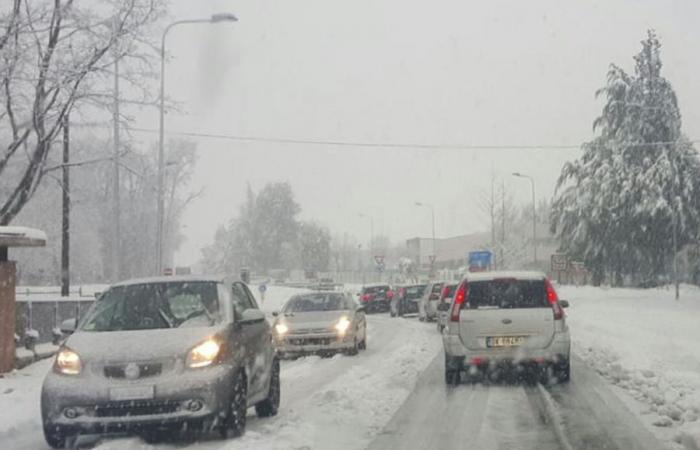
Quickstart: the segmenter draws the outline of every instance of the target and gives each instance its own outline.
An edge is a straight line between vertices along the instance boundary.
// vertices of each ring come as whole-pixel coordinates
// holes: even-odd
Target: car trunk
[[[469,283],[466,300],[463,304],[460,313],[459,330],[461,340],[466,347],[474,350],[518,347],[537,348],[547,347],[553,338],[554,328],[554,318],[552,308],[547,300],[544,280],[496,279]]]

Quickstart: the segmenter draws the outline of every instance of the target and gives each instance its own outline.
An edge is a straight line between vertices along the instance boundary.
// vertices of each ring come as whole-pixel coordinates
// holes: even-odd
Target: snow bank
[[[569,322],[572,327],[573,350],[599,373],[642,405],[638,411],[645,423],[651,426],[659,437],[692,448],[691,442],[700,442],[700,353],[700,289],[690,286],[683,286],[680,301],[674,301],[674,290],[665,288],[648,290],[626,289],[611,289],[563,286],[559,288],[561,297],[570,300]]]

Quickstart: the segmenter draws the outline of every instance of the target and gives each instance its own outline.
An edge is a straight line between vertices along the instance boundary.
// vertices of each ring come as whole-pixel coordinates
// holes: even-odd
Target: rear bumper
[[[543,348],[514,347],[502,348],[468,349],[462,342],[458,334],[443,334],[443,343],[446,357],[456,364],[461,360],[462,366],[485,363],[516,363],[532,361],[555,363],[564,360],[568,360],[570,356],[570,336],[568,332],[554,333],[553,339],[547,347]]]

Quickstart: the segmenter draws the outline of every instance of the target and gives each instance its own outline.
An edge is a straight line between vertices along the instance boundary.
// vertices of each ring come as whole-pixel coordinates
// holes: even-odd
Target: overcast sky
[[[253,1],[173,0],[171,19],[205,17],[216,12],[233,12],[240,18],[237,24],[199,25],[177,27],[168,38],[167,95],[180,102],[183,114],[169,113],[165,128],[170,131],[324,140],[477,145],[578,145],[592,137],[591,123],[602,107],[593,92],[604,84],[608,66],[612,61],[632,72],[633,59],[648,28],[654,28],[662,39],[664,71],[679,96],[686,135],[700,139],[700,52],[699,1],[602,0],[579,2],[568,1],[364,0],[257,0]],[[538,197],[551,197],[562,163],[579,155],[579,150],[408,150],[249,143],[198,138],[199,160],[193,186],[206,188],[203,196],[190,206],[183,220],[188,239],[176,257],[178,266],[198,261],[201,248],[211,242],[217,225],[227,222],[243,201],[247,181],[257,190],[269,181],[289,180],[302,208],[302,218],[320,221],[337,233],[348,232],[365,241],[369,238],[369,222],[357,216],[360,211],[375,217],[375,233],[386,233],[395,241],[430,233],[430,211],[413,206],[415,201],[435,204],[438,238],[487,229],[488,222],[475,201],[488,188],[492,170],[523,203],[530,200],[528,181],[509,176],[514,170],[535,176]],[[148,111],[139,116],[137,126],[157,128],[157,112]]]

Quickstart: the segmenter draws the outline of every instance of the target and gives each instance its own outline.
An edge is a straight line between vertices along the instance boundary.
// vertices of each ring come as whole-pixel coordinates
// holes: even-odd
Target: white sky
[[[632,72],[634,56],[648,28],[655,28],[662,40],[664,71],[679,95],[686,135],[700,139],[700,85],[697,81],[700,34],[698,1],[601,0],[581,2],[566,1],[366,0],[251,0],[247,1],[173,0],[172,19],[205,17],[215,12],[234,12],[241,20],[235,24],[201,25],[177,27],[167,39],[172,58],[167,67],[167,95],[180,102],[186,114],[168,114],[166,130],[204,133],[356,141],[499,145],[578,144],[592,137],[591,125],[601,106],[593,93],[604,84],[607,67],[613,61]],[[177,255],[177,265],[191,264],[201,257],[200,248],[210,243],[217,225],[227,222],[244,199],[246,181],[258,190],[268,181],[289,180],[303,209],[302,218],[322,221],[335,232],[350,232],[366,242],[369,236],[369,222],[357,216],[360,211],[375,216],[375,233],[388,233],[393,241],[430,233],[430,210],[414,207],[415,200],[435,204],[438,238],[486,229],[487,221],[476,205],[476,198],[486,189],[493,169],[523,203],[531,198],[528,182],[508,175],[516,170],[536,177],[538,197],[550,197],[563,162],[580,154],[578,150],[456,150],[446,151],[334,148],[198,139],[199,163],[193,184],[205,187],[205,194],[190,206],[183,220],[188,240]],[[136,126],[157,128],[157,111],[143,112]]]

